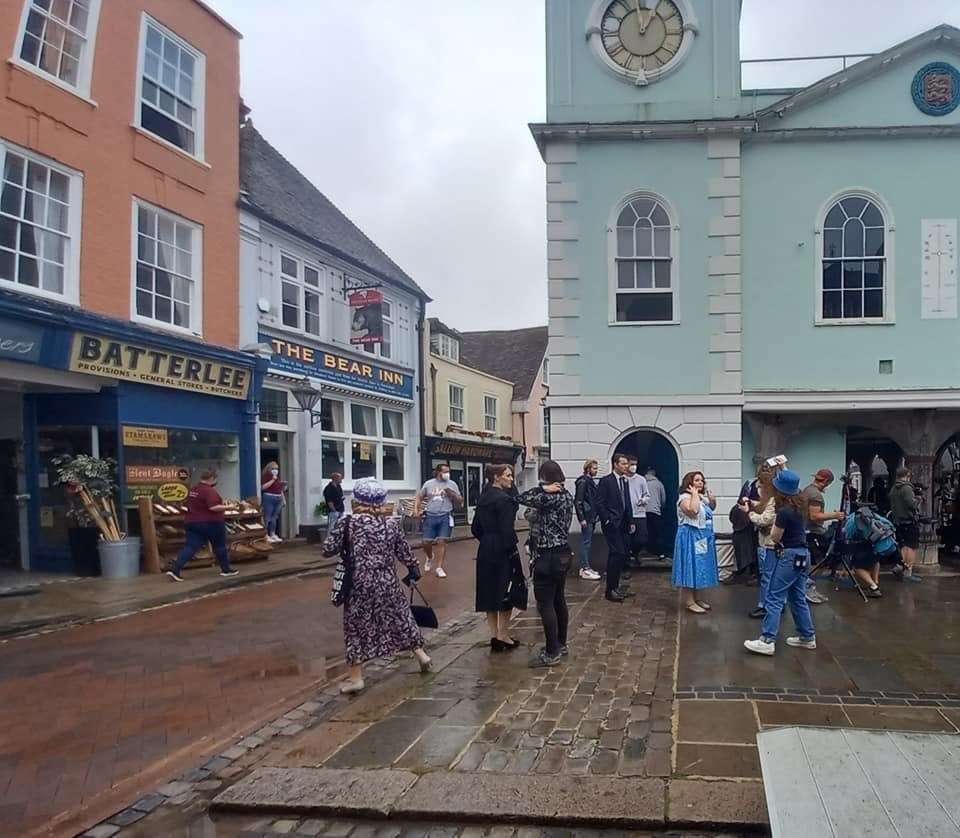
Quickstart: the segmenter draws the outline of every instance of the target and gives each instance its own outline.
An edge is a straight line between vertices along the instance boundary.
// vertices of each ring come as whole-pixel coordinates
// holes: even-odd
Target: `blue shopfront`
[[[116,459],[119,496],[127,529],[137,532],[136,498],[164,491],[169,498],[182,494],[203,468],[214,467],[220,471],[220,491],[227,499],[257,495],[256,431],[257,403],[266,363],[258,357],[63,307],[0,292],[0,523],[5,535],[0,565],[47,572],[85,572],[77,563],[78,548],[65,492],[58,484],[52,461],[61,454],[85,454]]]

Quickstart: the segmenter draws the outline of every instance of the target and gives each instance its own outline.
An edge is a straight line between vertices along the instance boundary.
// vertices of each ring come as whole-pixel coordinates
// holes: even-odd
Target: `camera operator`
[[[899,467],[896,472],[896,482],[890,493],[891,519],[896,528],[896,538],[899,546],[902,564],[893,568],[894,577],[901,581],[916,583],[921,582],[921,577],[913,571],[920,539],[919,524],[919,501],[910,469],[905,467]]]
[[[834,473],[828,468],[821,468],[813,476],[815,481],[806,487],[800,495],[807,509],[807,540],[814,566],[820,563],[826,555],[826,524],[831,521],[844,521],[845,513],[841,511],[826,513],[824,491],[835,481]],[[813,578],[807,578],[806,599],[813,604],[821,604],[827,601],[827,597],[818,592]]]

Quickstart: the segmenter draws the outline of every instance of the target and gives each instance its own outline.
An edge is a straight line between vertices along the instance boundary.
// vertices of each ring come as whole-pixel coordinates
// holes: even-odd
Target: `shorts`
[[[450,525],[450,516],[448,512],[441,514],[428,514],[424,516],[422,532],[422,539],[429,542],[448,540],[452,533],[452,529]]]
[[[874,553],[871,544],[857,543],[847,545],[848,554],[851,566],[858,569],[871,570],[879,563],[879,559]]]
[[[915,523],[905,523],[896,525],[896,539],[900,548],[904,547],[915,550],[919,549],[920,543],[920,538],[919,525]]]

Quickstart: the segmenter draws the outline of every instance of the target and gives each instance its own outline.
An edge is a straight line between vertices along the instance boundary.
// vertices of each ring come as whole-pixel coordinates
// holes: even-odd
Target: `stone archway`
[[[636,429],[622,436],[615,445],[613,454],[624,454],[637,457],[639,472],[643,475],[650,468],[654,469],[666,491],[666,498],[660,513],[662,525],[656,543],[648,543],[648,551],[656,555],[671,555],[677,526],[675,509],[677,503],[680,478],[680,460],[678,448],[671,439],[662,432],[654,429]]]

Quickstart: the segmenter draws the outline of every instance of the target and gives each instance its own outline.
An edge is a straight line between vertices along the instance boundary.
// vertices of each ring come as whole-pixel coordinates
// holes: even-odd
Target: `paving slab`
[[[752,704],[741,701],[678,701],[678,740],[685,742],[704,742],[734,744],[755,744],[758,725]]]
[[[403,793],[416,783],[417,775],[406,771],[385,769],[365,771],[299,768],[276,768],[265,767],[257,769],[213,799],[213,809],[226,809],[271,812],[281,814],[292,812],[371,817],[384,816],[390,813]]]
[[[665,784],[662,780],[621,778],[490,774],[466,776],[462,774],[443,772],[426,775],[404,794],[393,808],[393,813],[401,817],[432,818],[449,816],[455,808],[458,819],[487,819],[514,822],[562,821],[567,824],[649,827],[663,825],[665,821]]]
[[[753,781],[709,780],[675,780],[669,783],[667,817],[671,826],[685,826],[717,828],[744,827],[753,827],[769,823],[762,783]]]

